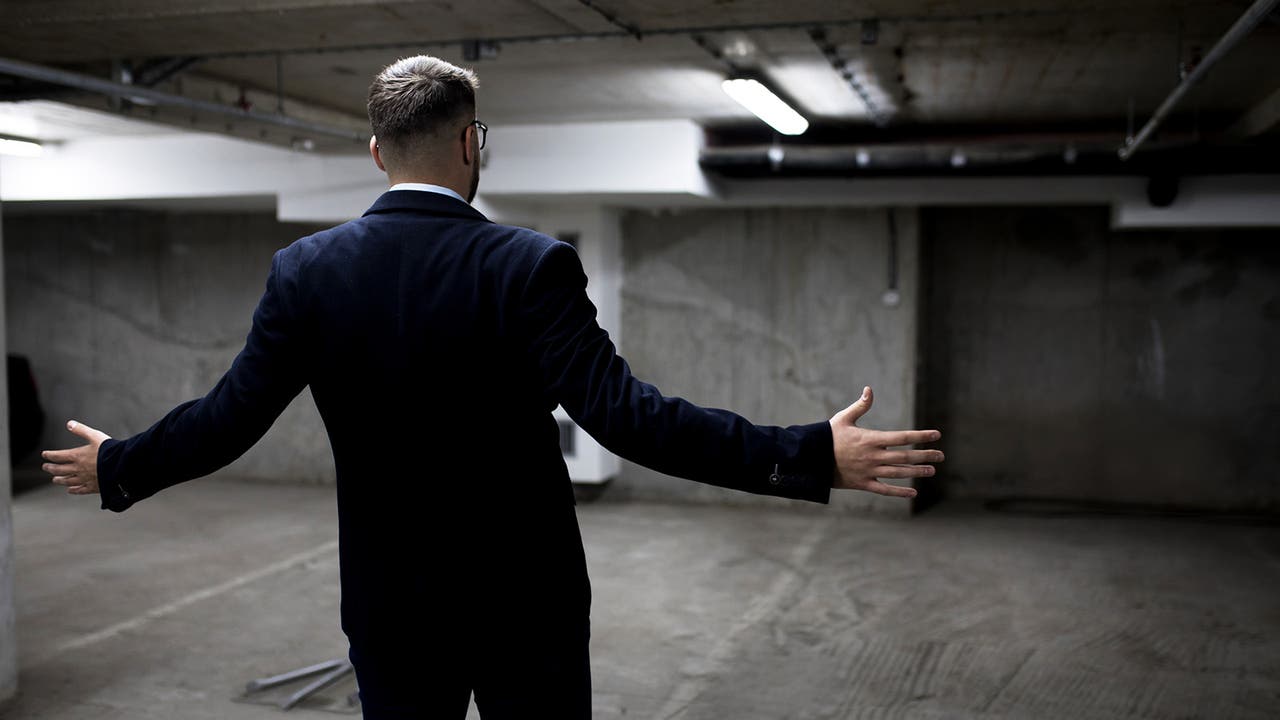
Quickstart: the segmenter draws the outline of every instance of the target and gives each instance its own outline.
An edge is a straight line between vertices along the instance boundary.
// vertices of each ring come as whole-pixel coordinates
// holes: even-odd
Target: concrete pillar
[[[587,294],[597,309],[597,321],[618,342],[621,271],[621,220],[618,211],[595,204],[572,204],[562,203],[534,207],[512,208],[489,207],[490,211],[500,213],[501,222],[531,227],[572,244],[576,247],[588,279]],[[620,470],[620,459],[601,446],[589,435],[579,429],[574,436],[574,451],[565,455],[570,477],[575,483],[595,485],[617,476]],[[563,408],[557,408],[556,417],[564,423],[571,420]]]
[[[12,484],[9,441],[7,383],[0,383],[0,704],[12,697],[17,692],[17,647],[13,585],[14,573],[13,544],[13,528],[11,512]],[[4,356],[6,347],[4,326],[3,251],[2,209],[0,209],[0,357]]]

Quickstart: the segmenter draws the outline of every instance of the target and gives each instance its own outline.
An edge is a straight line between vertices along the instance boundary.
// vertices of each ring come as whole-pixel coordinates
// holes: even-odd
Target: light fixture
[[[962,150],[958,149],[954,149],[950,157],[950,163],[953,168],[964,168],[968,163],[968,159],[965,153]]]
[[[782,146],[775,142],[766,153],[772,170],[776,172],[780,170],[785,157],[785,152]]]
[[[858,148],[855,154],[855,161],[858,167],[862,167],[864,168],[870,165],[871,159],[870,153],[866,149]]]
[[[725,93],[774,129],[783,135],[799,135],[805,132],[809,125],[808,121],[794,109],[758,80],[747,78],[731,78],[724,81],[721,86]]]
[[[23,157],[38,157],[42,155],[43,151],[42,145],[38,142],[33,140],[22,138],[0,136],[0,155],[7,155]]]

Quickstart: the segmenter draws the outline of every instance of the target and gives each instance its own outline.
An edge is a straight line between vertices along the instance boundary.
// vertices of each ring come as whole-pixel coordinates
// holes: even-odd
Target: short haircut
[[[470,120],[475,114],[475,93],[479,80],[473,71],[459,67],[435,57],[420,55],[401,59],[382,70],[370,86],[367,108],[372,130],[381,146],[390,145],[393,150],[409,150],[421,140],[464,119]]]

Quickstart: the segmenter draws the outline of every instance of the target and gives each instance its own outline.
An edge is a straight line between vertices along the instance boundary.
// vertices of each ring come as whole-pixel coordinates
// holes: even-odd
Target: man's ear
[[[464,131],[462,138],[463,146],[463,154],[464,164],[469,165],[478,162],[477,152],[473,148],[473,136],[477,131],[474,125],[469,125]]]
[[[380,148],[376,136],[371,136],[369,143],[369,147],[370,153],[376,165],[381,171],[386,172],[386,170],[380,154]]]

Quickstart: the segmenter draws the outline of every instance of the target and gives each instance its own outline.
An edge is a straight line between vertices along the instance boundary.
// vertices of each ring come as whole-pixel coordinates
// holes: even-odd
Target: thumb
[[[867,386],[863,390],[861,397],[846,409],[840,413],[840,420],[848,424],[854,424],[864,415],[870,410],[873,402],[873,395],[871,387]]]
[[[94,444],[98,444],[111,437],[102,432],[77,421],[72,420],[67,423],[67,429],[74,434]]]

